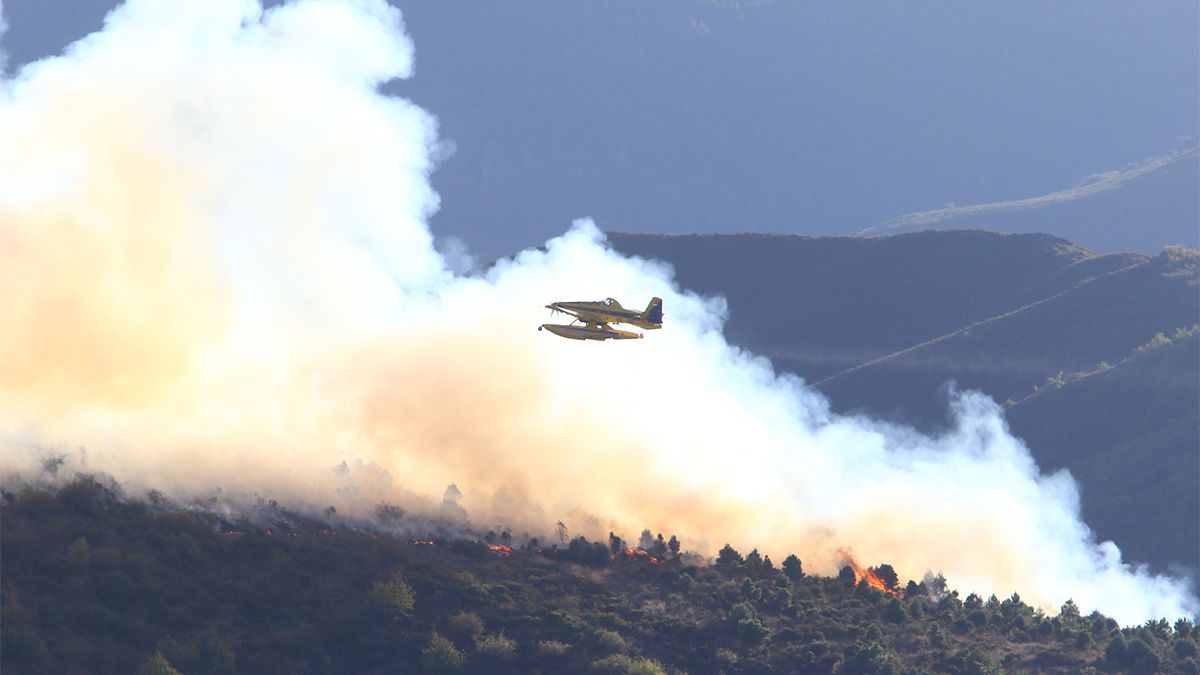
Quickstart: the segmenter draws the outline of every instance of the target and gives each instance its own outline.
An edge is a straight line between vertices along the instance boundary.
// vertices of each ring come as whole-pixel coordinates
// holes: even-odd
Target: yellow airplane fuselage
[[[640,339],[643,335],[635,332],[616,329],[610,326],[611,323],[626,323],[648,330],[660,329],[662,325],[662,302],[660,298],[654,297],[645,310],[640,312],[624,308],[620,303],[611,298],[600,301],[555,302],[545,306],[551,310],[568,314],[575,318],[577,324],[543,324],[539,330],[544,328],[555,334],[565,338],[579,340]]]

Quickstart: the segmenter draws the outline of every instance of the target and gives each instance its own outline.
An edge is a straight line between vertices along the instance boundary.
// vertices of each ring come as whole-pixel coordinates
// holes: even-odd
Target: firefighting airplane
[[[653,297],[644,311],[639,312],[623,308],[616,300],[610,298],[600,301],[555,302],[545,306],[553,311],[566,313],[574,317],[575,321],[571,324],[542,324],[537,330],[546,329],[559,336],[578,340],[637,339],[644,338],[643,334],[611,328],[610,323],[620,323],[631,324],[647,330],[661,329],[662,325],[662,299]]]

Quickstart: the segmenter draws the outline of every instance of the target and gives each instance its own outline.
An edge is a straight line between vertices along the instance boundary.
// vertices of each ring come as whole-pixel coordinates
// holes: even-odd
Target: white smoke
[[[1128,622],[1196,613],[1197,603],[1183,582],[1129,567],[1112,544],[1097,544],[1080,519],[1076,486],[1064,472],[1043,477],[992,401],[974,393],[954,396],[955,429],[937,438],[863,418],[834,416],[822,397],[723,340],[724,303],[679,289],[668,266],[612,252],[592,222],[580,220],[564,235],[475,276],[457,274],[470,260],[454,245],[450,262],[436,250],[426,221],[439,202],[428,181],[439,149],[434,118],[410,102],[380,94],[379,84],[412,73],[413,51],[398,12],[380,0],[304,0],[265,11],[254,0],[131,0],[108,16],[105,29],[74,44],[63,55],[26,66],[2,85],[0,107],[0,354],[0,470],[33,471],[41,448],[87,445],[89,465],[136,487],[191,493],[218,486],[361,513],[382,501],[437,504],[447,483],[457,484],[470,516],[547,530],[557,519],[592,537],[643,529],[677,533],[688,545],[710,553],[726,542],[781,557],[795,551],[813,572],[835,572],[838,548],[851,547],[865,564],[889,562],[907,579],[940,568],[956,588],[1057,606],[1069,598]],[[655,294],[665,299],[666,326],[637,342],[580,343],[537,332],[546,302],[608,296],[639,307]]]

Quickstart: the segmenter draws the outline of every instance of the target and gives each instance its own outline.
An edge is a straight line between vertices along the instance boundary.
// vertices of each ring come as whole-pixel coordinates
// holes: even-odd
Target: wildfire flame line
[[[870,568],[865,568],[858,565],[848,549],[840,548],[837,553],[843,564],[848,567],[854,572],[856,585],[864,581],[871,587],[876,589],[883,593],[899,599],[903,599],[903,593],[897,589],[889,588],[885,581],[874,571]]]
[[[652,563],[657,564],[661,562],[658,558],[649,554],[645,549],[637,548],[626,548],[624,552],[625,556],[630,557],[640,557],[645,559]]]

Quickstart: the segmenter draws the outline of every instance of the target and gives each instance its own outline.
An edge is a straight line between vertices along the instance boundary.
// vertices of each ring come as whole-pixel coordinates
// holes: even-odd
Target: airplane
[[[629,324],[648,330],[660,329],[662,325],[662,298],[653,297],[644,311],[640,312],[624,308],[613,298],[592,302],[583,301],[565,302],[555,302],[545,306],[549,309],[568,314],[576,318],[572,324],[542,324],[537,330],[545,329],[559,336],[575,340],[642,339],[644,334],[612,328],[609,323],[620,323]]]

